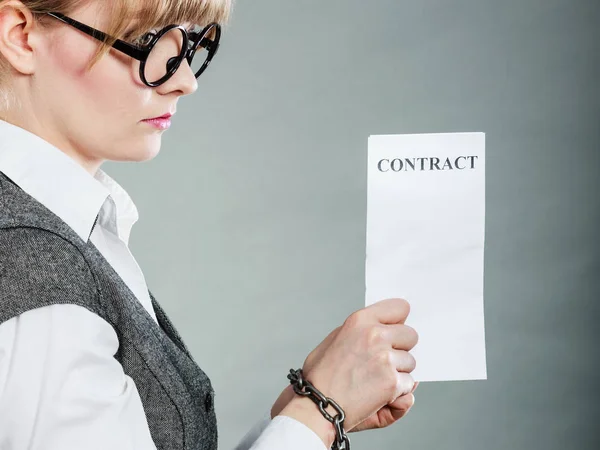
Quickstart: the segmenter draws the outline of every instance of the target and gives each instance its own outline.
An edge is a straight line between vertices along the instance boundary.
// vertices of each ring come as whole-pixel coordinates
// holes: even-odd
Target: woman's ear
[[[0,0],[0,55],[17,71],[23,74],[28,75],[34,73],[35,61],[34,44],[35,38],[32,32],[34,29],[34,17],[30,10],[20,0]]]

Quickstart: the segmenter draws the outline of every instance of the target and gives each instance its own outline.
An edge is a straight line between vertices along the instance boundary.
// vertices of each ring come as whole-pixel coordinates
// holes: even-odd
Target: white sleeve
[[[302,423],[288,416],[275,416],[271,421],[271,411],[269,410],[246,434],[234,450],[328,450],[319,436],[312,430]]]
[[[319,436],[311,429],[301,422],[291,417],[279,415],[274,417],[250,448],[250,450],[328,450]]]
[[[0,448],[19,450],[155,450],[139,394],[132,378],[125,374],[122,367],[114,357],[119,345],[117,335],[109,323],[83,307],[70,304],[54,304],[26,312],[0,324]]]
[[[234,450],[249,450],[251,446],[256,440],[260,434],[264,431],[271,421],[271,412],[270,410],[262,416],[259,421],[257,421],[241,440],[235,448]]]

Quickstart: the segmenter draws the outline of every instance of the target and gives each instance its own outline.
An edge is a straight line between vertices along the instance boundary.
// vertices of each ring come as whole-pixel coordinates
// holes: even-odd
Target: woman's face
[[[58,26],[45,30],[39,26],[30,36],[33,62],[33,76],[19,76],[16,94],[27,99],[17,119],[23,127],[39,135],[74,158],[93,174],[104,160],[127,161],[141,161],[153,158],[159,151],[163,132],[142,120],[175,112],[178,97],[197,91],[197,81],[185,59],[175,74],[163,84],[154,88],[146,86],[139,77],[139,62],[112,48],[90,71],[86,71],[86,66],[96,51],[99,41],[66,24],[62,24],[56,19],[49,18],[58,22]],[[100,30],[105,30],[109,19],[100,7],[100,0],[94,0],[68,16]]]

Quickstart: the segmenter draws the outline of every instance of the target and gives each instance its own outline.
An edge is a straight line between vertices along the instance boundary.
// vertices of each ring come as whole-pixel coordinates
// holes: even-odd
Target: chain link
[[[350,442],[343,428],[345,418],[345,414],[341,407],[331,398],[326,397],[307,380],[303,376],[302,369],[295,370],[290,368],[290,373],[287,377],[292,385],[295,393],[300,395],[309,397],[312,401],[318,405],[319,409],[325,418],[335,426],[336,438],[332,446],[332,450],[350,450]],[[326,408],[331,405],[336,410],[338,414],[333,416],[326,411]]]

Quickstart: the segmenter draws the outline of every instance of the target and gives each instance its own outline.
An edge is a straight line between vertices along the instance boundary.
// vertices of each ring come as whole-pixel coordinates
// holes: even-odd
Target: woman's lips
[[[164,115],[159,117],[148,119],[143,120],[142,122],[148,123],[150,125],[156,128],[161,130],[165,130],[169,128],[171,124],[171,119],[170,121],[171,114],[166,114]]]

